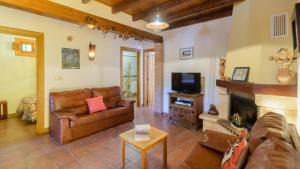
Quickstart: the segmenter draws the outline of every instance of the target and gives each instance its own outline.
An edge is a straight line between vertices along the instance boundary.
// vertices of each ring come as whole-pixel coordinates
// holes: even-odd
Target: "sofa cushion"
[[[50,93],[50,111],[52,112],[61,110],[65,108],[69,108],[81,106],[87,105],[85,99],[91,97],[91,90],[89,89],[81,89],[79,90],[68,91],[58,92],[54,92]]]
[[[245,168],[246,169],[299,169],[300,167],[300,159],[299,155],[290,144],[276,138],[270,138],[265,141],[257,147],[248,162]]]
[[[279,139],[288,143],[291,143],[290,135],[289,126],[286,120],[282,115],[275,113],[270,112],[264,115],[256,121],[250,133],[249,144],[249,150],[251,154],[255,151],[256,147],[260,145],[262,143],[269,138],[274,137]]]
[[[220,169],[221,167],[221,163],[223,156],[223,154],[213,150],[209,148],[207,148],[199,144],[198,143],[195,147],[184,162],[181,167],[183,168],[200,169]]]
[[[122,115],[128,114],[129,112],[128,108],[124,107],[114,107],[116,108],[108,109],[106,112],[106,117],[109,118]]]
[[[236,141],[224,154],[224,157],[222,161],[222,169],[239,169],[243,168],[247,158],[248,152],[248,144],[245,136]]]
[[[93,88],[92,91],[92,96],[95,97],[99,96],[103,96],[103,99],[107,109],[113,108],[117,106],[118,103],[121,99],[121,90],[119,86],[112,86],[114,87],[97,88]]]
[[[67,112],[75,114],[84,114],[89,112],[88,107],[87,105],[81,105],[83,106],[79,106],[67,108],[63,108],[61,111],[63,112]]]
[[[86,99],[86,101],[88,105],[89,109],[89,112],[90,114],[93,113],[106,110],[106,108],[103,101],[103,96],[97,96],[99,97],[90,98]]]
[[[78,115],[78,119],[73,121],[70,121],[70,126],[73,127],[86,124],[91,123],[96,121],[105,120],[106,116],[106,113],[104,112],[99,112],[91,114],[86,113],[88,114],[82,114]]]
[[[201,145],[212,149],[217,151],[221,153],[224,153],[233,143],[237,141],[238,137],[211,130],[205,130],[201,139],[200,142]]]

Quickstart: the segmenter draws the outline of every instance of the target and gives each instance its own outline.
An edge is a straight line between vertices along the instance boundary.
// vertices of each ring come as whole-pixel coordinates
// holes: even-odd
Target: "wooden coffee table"
[[[120,134],[121,142],[122,162],[122,168],[126,167],[125,166],[125,149],[126,143],[129,144],[133,145],[140,151],[141,155],[141,167],[142,169],[146,169],[147,161],[147,151],[156,145],[160,143],[163,143],[163,164],[165,169],[167,166],[167,139],[168,133],[153,127],[151,127],[150,132],[150,138],[152,138],[148,141],[142,141],[136,142],[135,139],[135,133],[134,129],[128,131],[124,133]]]

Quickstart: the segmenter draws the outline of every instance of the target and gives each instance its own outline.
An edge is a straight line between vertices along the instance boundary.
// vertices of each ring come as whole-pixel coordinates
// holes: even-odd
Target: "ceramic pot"
[[[280,69],[279,69],[277,74],[276,77],[277,81],[281,84],[289,84],[292,79],[294,78],[295,74],[295,72],[291,70],[284,68]]]

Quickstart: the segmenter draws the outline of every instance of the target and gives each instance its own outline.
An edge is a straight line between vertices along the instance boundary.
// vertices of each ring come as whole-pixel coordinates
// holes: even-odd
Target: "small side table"
[[[7,108],[7,101],[5,100],[0,100],[0,120],[8,119],[7,118],[8,114],[7,116],[8,113],[6,112],[8,111]]]
[[[151,140],[147,141],[144,141],[136,142],[134,138],[135,138],[135,133],[134,129],[128,131],[124,133],[120,134],[121,141],[122,163],[122,169],[124,169],[125,165],[125,149],[126,143],[129,144],[133,145],[140,151],[141,155],[141,169],[146,169],[147,161],[147,151],[153,147],[154,146],[160,143],[163,143],[163,164],[164,168],[167,168],[167,139],[168,133],[153,127],[151,127],[150,132],[150,136]]]

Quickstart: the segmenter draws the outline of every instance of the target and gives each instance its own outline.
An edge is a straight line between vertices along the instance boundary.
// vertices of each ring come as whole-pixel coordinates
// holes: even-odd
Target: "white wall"
[[[24,12],[4,7],[0,7],[1,15],[0,25],[29,30],[33,31],[42,32],[45,34],[45,109],[45,127],[49,127],[49,93],[53,90],[62,90],[89,87],[103,86],[120,85],[120,47],[122,46],[136,48],[150,48],[154,46],[154,43],[144,42],[141,44],[137,41],[132,40],[124,41],[121,39],[113,39],[113,35],[107,35],[105,39],[100,31],[92,30],[85,28],[80,28],[79,25],[72,24],[58,20]],[[61,48],[71,48],[80,49],[80,69],[76,70],[61,70]],[[89,61],[87,56],[88,52],[88,46],[90,42],[94,43],[96,46],[96,58],[93,63]],[[73,41],[70,42],[65,39],[69,35],[73,36]],[[56,77],[62,77],[62,80],[55,80]],[[2,73],[8,73],[6,72],[0,71]]]
[[[216,95],[217,90],[215,82],[218,77],[217,72],[219,68],[217,62],[220,57],[224,57],[226,56],[231,26],[231,17],[219,19],[186,27],[163,32],[164,41],[164,107],[163,112],[168,112],[168,94],[171,90],[171,72],[200,72],[205,78],[205,103],[204,110],[207,111],[210,104],[218,104],[218,99]],[[190,60],[180,60],[179,49],[187,47],[194,47],[194,58]]]
[[[27,37],[23,37],[11,35],[4,34],[0,34],[0,68],[1,72],[0,85],[1,83],[0,92],[0,98],[7,100],[8,104],[8,114],[16,113],[16,110],[22,98],[27,97],[36,97],[36,58],[32,57],[16,56],[15,54],[15,50],[13,50],[13,42],[15,42],[15,38],[23,38],[30,39]]]

